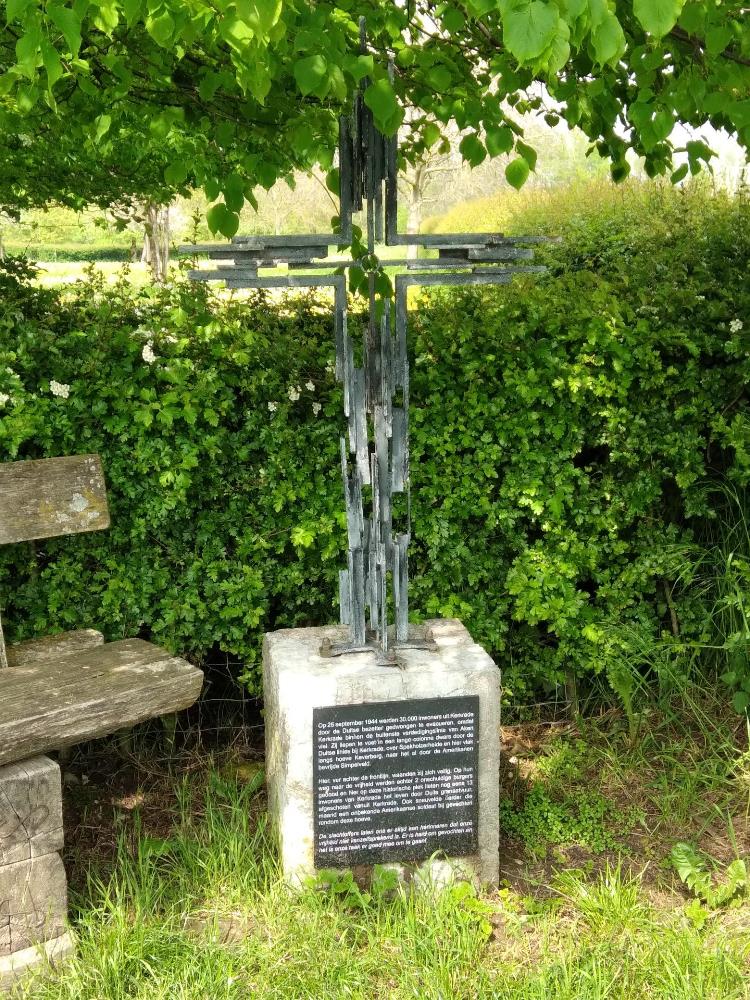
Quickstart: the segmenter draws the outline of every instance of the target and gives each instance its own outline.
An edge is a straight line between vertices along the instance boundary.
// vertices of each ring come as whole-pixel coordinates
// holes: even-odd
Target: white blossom
[[[144,345],[142,352],[142,357],[144,361],[148,364],[152,364],[156,360],[156,356],[153,349],[153,345],[149,342]]]
[[[51,379],[50,384],[50,391],[54,396],[66,399],[70,396],[70,385],[61,383]]]
[[[743,328],[743,324],[742,320],[736,318],[731,321],[729,325],[729,329],[731,333],[736,333],[740,332]]]
[[[268,406],[268,410],[272,413],[276,411],[278,406],[278,403],[274,401],[268,401],[267,406]]]
[[[5,406],[10,400],[10,395],[5,393],[0,393],[0,406]]]
[[[315,385],[312,380],[307,380],[309,381],[305,384],[305,388],[312,393],[315,389]]]
[[[289,387],[287,393],[290,401],[295,402],[300,398],[301,390],[299,386],[295,385]]]
[[[317,416],[320,412],[322,408],[322,404],[318,402],[314,402],[312,405],[312,410],[314,415]]]
[[[334,374],[336,366],[334,361],[328,361],[325,366],[326,372],[330,374]]]

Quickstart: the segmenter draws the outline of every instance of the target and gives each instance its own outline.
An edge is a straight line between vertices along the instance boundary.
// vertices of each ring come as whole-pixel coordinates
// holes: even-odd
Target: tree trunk
[[[144,242],[141,261],[150,265],[154,282],[161,283],[166,281],[168,275],[170,252],[170,241],[169,206],[159,205],[148,203],[145,207],[144,236]]]
[[[422,192],[413,186],[410,197],[407,212],[407,234],[418,234],[421,222],[422,208],[421,202]],[[407,244],[407,259],[417,258],[418,254],[418,244]]]

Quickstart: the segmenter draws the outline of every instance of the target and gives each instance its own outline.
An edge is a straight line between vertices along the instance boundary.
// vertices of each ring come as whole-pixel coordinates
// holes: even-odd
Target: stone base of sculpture
[[[270,815],[278,836],[284,874],[290,882],[299,885],[322,869],[351,868],[365,882],[377,863],[394,867],[402,879],[435,884],[458,876],[486,885],[497,885],[499,874],[499,777],[500,671],[458,620],[428,621],[421,629],[422,648],[397,648],[395,665],[379,664],[375,651],[325,657],[320,650],[345,639],[348,630],[337,626],[276,631],[266,636],[263,652],[267,781]]]

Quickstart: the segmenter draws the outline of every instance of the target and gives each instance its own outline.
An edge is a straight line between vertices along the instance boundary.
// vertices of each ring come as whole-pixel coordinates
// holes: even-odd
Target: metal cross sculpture
[[[410,633],[408,617],[408,553],[410,531],[408,418],[409,372],[407,349],[407,294],[410,286],[507,284],[515,274],[544,271],[543,267],[512,265],[533,258],[531,244],[542,242],[544,237],[505,237],[499,234],[417,235],[397,232],[398,139],[381,134],[362,98],[367,79],[354,99],[352,112],[339,118],[340,228],[336,234],[235,237],[231,244],[187,246],[180,249],[187,253],[204,253],[219,262],[216,269],[191,270],[190,278],[201,281],[223,280],[228,288],[333,287],[337,378],[342,383],[348,434],[341,438],[341,461],[348,530],[348,566],[339,573],[340,621],[350,628],[348,641],[321,650],[326,655],[376,650],[380,662],[395,662],[394,649],[427,645],[416,633]],[[366,210],[367,253],[374,256],[376,245],[418,245],[438,254],[430,258],[386,260],[387,267],[406,269],[395,276],[395,294],[378,307],[374,271],[369,274],[369,320],[360,349],[347,329],[347,269],[362,266],[358,260],[329,258],[329,246],[352,244],[354,214]],[[402,525],[394,525],[393,497],[404,493]],[[259,271],[283,264],[289,265],[286,272],[259,275]],[[389,627],[389,591],[395,620]]]

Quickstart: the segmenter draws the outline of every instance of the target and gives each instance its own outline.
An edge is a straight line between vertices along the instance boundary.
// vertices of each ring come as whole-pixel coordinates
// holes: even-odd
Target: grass
[[[190,760],[177,776],[151,762],[123,778],[89,770],[91,780],[67,795],[74,819],[68,838],[68,866],[73,876],[73,920],[78,953],[58,977],[37,976],[27,987],[26,1000],[186,1000],[196,998],[393,998],[397,1000],[604,998],[613,1000],[737,998],[749,996],[750,904],[744,891],[714,910],[700,905],[680,880],[669,857],[677,841],[690,841],[707,854],[718,885],[733,857],[749,857],[746,734],[712,704],[703,713],[712,724],[683,726],[654,712],[639,744],[631,746],[625,722],[617,713],[580,727],[511,727],[503,735],[513,752],[503,763],[505,801],[520,814],[535,788],[543,788],[555,811],[555,823],[504,829],[501,858],[505,881],[499,891],[478,893],[462,883],[441,894],[395,889],[386,876],[367,892],[345,877],[292,892],[281,879],[273,837],[267,823],[260,765],[217,758]],[[579,824],[587,793],[608,804],[591,822],[608,832],[604,843],[587,844]]]
[[[119,279],[125,266],[122,262],[112,261],[98,261],[92,264],[82,261],[62,261],[42,261],[38,263],[39,272],[36,279],[41,286],[48,287],[69,284],[82,280],[86,277],[86,271],[91,268],[104,276],[108,283],[113,284]],[[142,287],[151,284],[151,273],[148,266],[139,262],[126,265],[129,281],[138,287]]]

